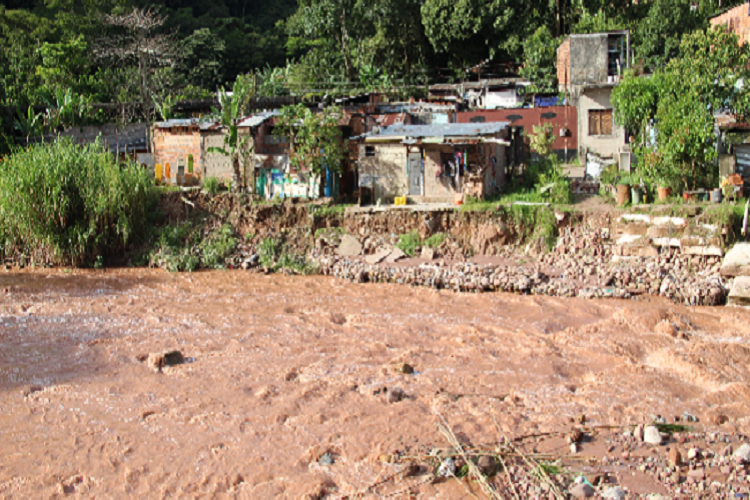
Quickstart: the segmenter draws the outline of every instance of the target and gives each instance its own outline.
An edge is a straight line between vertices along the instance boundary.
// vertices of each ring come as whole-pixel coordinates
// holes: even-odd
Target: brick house
[[[203,177],[202,162],[203,157],[202,152],[201,127],[206,126],[199,123],[197,119],[182,119],[155,123],[153,131],[153,152],[156,178],[167,184],[191,184],[200,182]]]
[[[725,26],[728,31],[733,32],[738,36],[741,44],[749,43],[750,39],[750,2],[748,2],[730,9],[710,19],[710,23],[712,27]]]
[[[214,122],[201,122],[196,119],[177,119],[155,123],[153,131],[155,174],[168,184],[190,185],[201,183],[210,176],[220,180],[231,181],[234,175],[230,156],[208,151],[212,148],[223,148],[226,130],[221,124]],[[269,120],[278,112],[262,112],[243,118],[239,124],[239,135],[244,136],[252,135],[251,139],[246,142],[245,147],[249,152],[258,142],[255,153],[256,169],[284,167],[283,156],[277,149],[266,147],[266,144],[275,140],[270,134]],[[245,161],[244,174],[248,179],[252,161]]]
[[[545,107],[466,111],[457,113],[456,118],[456,123],[475,123],[508,122],[512,125],[513,131],[522,135],[526,135],[533,132],[533,127],[548,123],[552,125],[555,138],[553,149],[562,163],[570,161],[577,155],[578,149],[577,108],[570,106],[551,106]],[[524,147],[523,138],[519,136],[514,143],[514,149],[509,150],[508,164],[515,166],[526,162],[530,158],[535,159],[536,153],[529,151]]]

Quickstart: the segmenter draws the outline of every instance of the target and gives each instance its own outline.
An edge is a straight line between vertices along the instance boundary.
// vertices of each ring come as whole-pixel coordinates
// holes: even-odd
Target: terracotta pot
[[[684,191],[683,196],[684,201],[695,201],[696,199],[696,194],[691,192],[685,192]]]
[[[663,201],[667,199],[668,199],[671,194],[672,191],[670,187],[658,187],[657,192],[658,190],[658,197],[659,201]]]
[[[629,202],[631,198],[631,187],[628,185],[619,184],[617,188],[617,205],[622,206]]]

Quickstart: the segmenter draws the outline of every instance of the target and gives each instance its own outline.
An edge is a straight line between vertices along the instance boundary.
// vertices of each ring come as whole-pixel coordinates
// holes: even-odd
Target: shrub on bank
[[[0,253],[10,255],[16,252],[56,264],[91,265],[104,255],[121,253],[144,235],[155,200],[153,180],[149,172],[133,162],[121,162],[100,145],[76,146],[70,140],[64,139],[48,144],[35,145],[23,150],[17,150],[0,164]]]

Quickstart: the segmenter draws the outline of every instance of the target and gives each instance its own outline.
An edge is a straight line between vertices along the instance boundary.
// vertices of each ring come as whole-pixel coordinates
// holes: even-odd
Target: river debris
[[[146,362],[149,368],[158,373],[162,373],[164,367],[177,365],[185,363],[185,359],[181,352],[177,350],[170,350],[160,353],[153,353],[148,355]]]

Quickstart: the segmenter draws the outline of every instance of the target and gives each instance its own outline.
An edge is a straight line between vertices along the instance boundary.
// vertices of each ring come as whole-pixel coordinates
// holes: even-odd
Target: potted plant
[[[666,201],[671,195],[672,189],[669,183],[666,179],[662,177],[657,179],[657,192],[659,201]]]
[[[631,197],[631,180],[629,176],[624,176],[619,179],[618,183],[617,192],[617,205],[622,206],[626,204],[630,201]]]

